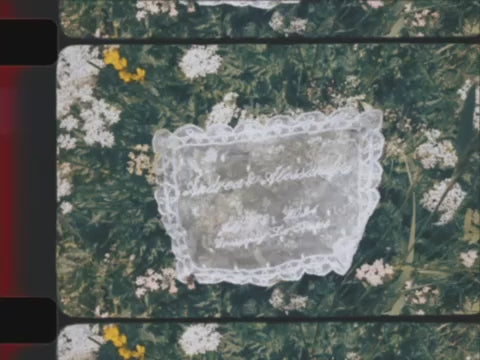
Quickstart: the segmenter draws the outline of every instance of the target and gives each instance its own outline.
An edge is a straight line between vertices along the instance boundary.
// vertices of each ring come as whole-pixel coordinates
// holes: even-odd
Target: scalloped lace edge
[[[157,188],[155,196],[163,225],[172,239],[172,250],[176,258],[177,278],[182,282],[186,283],[188,277],[193,274],[199,283],[212,284],[224,281],[236,284],[252,284],[260,286],[271,286],[280,281],[298,281],[305,273],[322,276],[332,271],[343,276],[350,267],[355,253],[362,238],[368,220],[374,211],[380,199],[380,194],[377,188],[381,180],[383,170],[379,162],[384,146],[384,138],[381,132],[383,113],[379,110],[367,110],[361,113],[349,107],[339,109],[327,116],[321,112],[306,112],[294,117],[282,115],[272,117],[263,124],[253,121],[247,121],[235,127],[221,124],[214,124],[205,130],[193,124],[184,125],[173,132],[163,129],[156,132],[153,139],[153,147],[156,154],[160,155],[157,161]],[[328,130],[367,129],[362,138],[359,177],[359,208],[364,209],[358,216],[357,225],[353,235],[341,239],[334,245],[333,254],[303,256],[299,259],[293,259],[275,266],[252,269],[225,269],[196,266],[190,255],[186,243],[186,231],[180,226],[180,216],[176,210],[179,199],[179,195],[176,186],[176,168],[172,160],[174,151],[185,146],[196,146],[217,143],[227,144],[242,141],[261,141],[273,137],[280,137],[303,133],[320,133]]]
[[[198,5],[205,6],[232,5],[230,6],[241,7],[249,6],[264,9],[271,9],[279,5],[284,4],[298,4],[300,0],[254,0],[256,1],[248,0],[197,0]],[[188,0],[180,0],[184,5],[188,4]]]

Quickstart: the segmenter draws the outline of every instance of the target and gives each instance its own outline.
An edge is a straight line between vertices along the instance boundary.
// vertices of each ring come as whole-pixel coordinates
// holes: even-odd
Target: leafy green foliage
[[[473,358],[478,354],[479,326],[472,324],[437,324],[419,323],[415,324],[397,323],[284,323],[273,324],[257,323],[237,323],[235,324],[221,324],[217,330],[222,335],[220,344],[217,350],[208,352],[204,355],[194,355],[192,359],[238,360],[249,359],[284,360],[289,359],[302,360],[317,359],[350,360],[361,359],[404,359],[408,360],[427,359],[443,360]],[[143,345],[146,349],[146,359],[186,359],[191,357],[186,356],[178,342],[187,325],[163,324],[124,324],[119,327],[121,332],[126,334],[129,343]],[[110,342],[101,346],[98,356],[99,360],[121,359]]]
[[[227,5],[213,6],[196,6],[194,12],[188,12],[187,6],[178,5],[178,16],[171,17],[168,11],[150,16],[142,20],[136,18],[137,9],[135,0],[62,0],[60,6],[63,29],[66,34],[73,37],[88,37],[99,36],[130,38],[146,37],[209,38],[231,37],[233,38],[282,37],[286,35],[275,31],[268,25],[274,11],[279,11],[285,18],[286,25],[296,18],[308,20],[303,36],[356,37],[388,36],[392,37],[425,35],[430,36],[453,36],[478,34],[479,28],[478,14],[480,7],[479,1],[417,0],[411,10],[405,10],[406,1],[384,0],[384,6],[377,9],[368,6],[366,1],[358,0],[304,0],[295,5],[282,4],[270,10],[265,10],[253,7],[235,7]],[[416,22],[416,12],[428,11],[424,24]]]

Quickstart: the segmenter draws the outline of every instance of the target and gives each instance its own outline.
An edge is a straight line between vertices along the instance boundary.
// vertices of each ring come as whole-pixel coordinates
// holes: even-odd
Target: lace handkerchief
[[[263,125],[254,121],[247,121],[233,128],[222,124],[211,125],[205,130],[193,125],[182,126],[173,133],[163,130],[156,132],[153,141],[154,150],[159,156],[157,167],[158,188],[155,194],[164,227],[172,239],[172,246],[177,262],[177,276],[181,282],[193,274],[199,283],[217,283],[223,281],[238,284],[249,283],[267,287],[281,280],[298,280],[304,273],[324,275],[332,271],[344,275],[348,269],[368,221],[380,198],[377,187],[381,179],[382,169],[378,161],[382,152],[384,139],[381,133],[382,111],[370,110],[360,113],[350,107],[338,110],[327,116],[319,112],[304,113],[294,118],[287,116],[274,116]]]

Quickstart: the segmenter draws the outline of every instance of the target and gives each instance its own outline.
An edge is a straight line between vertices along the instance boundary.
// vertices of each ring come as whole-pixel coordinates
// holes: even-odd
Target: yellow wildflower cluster
[[[128,62],[126,58],[121,57],[120,52],[118,48],[110,48],[104,52],[104,60],[105,64],[114,66],[114,67],[118,72],[120,79],[127,83],[134,81],[138,81],[143,82],[146,76],[146,70],[139,68],[136,69],[136,73],[129,72],[127,68]]]
[[[145,354],[146,350],[144,346],[140,345],[136,345],[136,349],[132,350],[128,349],[127,344],[127,338],[125,334],[121,334],[119,329],[117,325],[112,325],[104,328],[104,339],[107,341],[111,341],[118,350],[119,355],[125,360],[132,359],[136,359],[145,360]]]

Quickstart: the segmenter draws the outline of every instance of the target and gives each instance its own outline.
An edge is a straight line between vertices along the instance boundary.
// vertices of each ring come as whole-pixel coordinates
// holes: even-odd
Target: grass
[[[102,67],[94,86],[95,95],[122,109],[121,120],[112,127],[116,141],[112,148],[85,145],[80,139],[75,149],[60,152],[59,163],[69,162],[73,168],[72,182],[74,190],[67,200],[73,204],[73,211],[65,215],[59,210],[57,260],[59,295],[64,311],[71,315],[92,316],[97,306],[104,312],[121,316],[194,317],[217,316],[285,316],[283,312],[272,307],[269,301],[273,289],[224,283],[217,285],[198,285],[193,291],[177,281],[178,293],[172,294],[165,290],[148,293],[144,298],[137,298],[135,280],[150,268],[156,271],[175,265],[169,237],[161,226],[151,186],[144,175],[138,176],[127,171],[128,155],[136,144],[150,144],[155,130],[164,127],[172,130],[186,123],[203,125],[213,105],[221,101],[225,93],[232,91],[239,93],[237,106],[254,114],[282,113],[299,108],[305,111],[330,108],[352,96],[364,95],[358,106],[368,104],[385,112],[383,132],[388,143],[399,137],[403,142],[401,155],[384,154],[382,160],[384,172],[380,187],[381,201],[370,220],[350,270],[345,276],[330,274],[324,277],[304,276],[301,281],[276,285],[284,292],[308,297],[308,308],[287,315],[349,315],[414,314],[420,311],[429,314],[478,313],[478,265],[466,269],[460,259],[460,253],[478,249],[478,237],[465,241],[470,229],[478,227],[471,215],[478,210],[479,187],[478,172],[480,163],[478,152],[457,150],[459,157],[457,168],[439,169],[424,169],[415,156],[415,148],[423,142],[422,127],[440,129],[443,138],[455,141],[462,135],[462,110],[465,104],[456,93],[464,81],[475,76],[478,47],[463,45],[365,45],[223,45],[217,50],[223,61],[218,73],[191,81],[186,79],[177,65],[189,46],[122,46],[119,53],[127,58],[132,69],[138,66],[147,69],[146,82],[124,83],[112,66]],[[442,226],[434,225],[439,216],[438,212],[429,212],[421,206],[420,199],[437,182],[453,176],[467,194],[451,221]],[[395,268],[395,277],[378,287],[369,286],[354,278],[357,267],[381,258]],[[440,292],[426,304],[413,304],[406,300],[412,293],[404,287],[410,279],[417,287],[429,286]],[[479,141],[474,131],[459,143]],[[359,81],[353,87],[346,78],[353,74]],[[464,220],[468,213],[470,222]]]
[[[201,359],[212,360],[269,359],[274,360],[287,359],[310,360],[318,359],[353,360],[409,359],[413,360],[422,359],[448,360],[453,359],[476,359],[478,355],[479,326],[474,324],[382,323],[288,323],[284,324],[248,323],[221,324],[214,330],[221,335],[219,344],[210,351],[192,356],[187,356],[179,341],[184,333],[190,325],[184,324],[139,324],[131,323],[118,325],[120,333],[126,335],[129,348],[134,349],[136,345],[144,346],[146,359]],[[93,339],[99,346],[97,357],[99,360],[122,359],[112,342],[103,342]],[[103,330],[95,324],[101,335]]]

